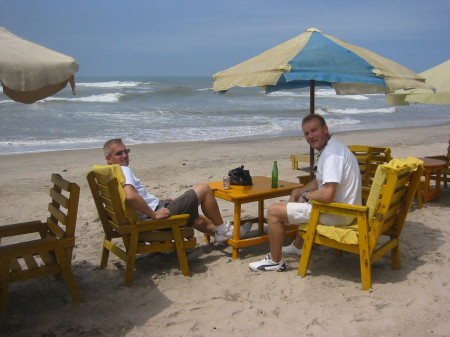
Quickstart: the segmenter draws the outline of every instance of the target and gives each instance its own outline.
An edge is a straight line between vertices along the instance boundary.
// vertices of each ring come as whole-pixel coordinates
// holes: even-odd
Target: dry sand
[[[242,249],[240,259],[232,261],[230,246],[203,243],[201,234],[197,232],[198,244],[203,247],[204,254],[190,262],[192,277],[183,277],[178,268],[176,256],[155,254],[138,257],[134,282],[131,287],[124,287],[123,263],[112,255],[107,269],[99,270],[102,231],[85,177],[93,163],[104,164],[101,149],[90,149],[0,156],[1,206],[0,214],[3,224],[46,218],[50,173],[58,173],[80,185],[81,191],[73,264],[73,270],[85,303],[73,305],[65,284],[49,277],[10,284],[8,312],[0,317],[0,336],[316,336],[450,336],[450,243],[450,191],[445,188],[440,198],[432,201],[419,210],[413,205],[404,229],[401,248],[402,270],[392,271],[388,256],[373,265],[373,288],[369,291],[361,291],[358,256],[344,253],[342,257],[336,257],[330,249],[315,248],[310,266],[312,273],[305,278],[297,277],[298,258],[287,257],[289,270],[283,273],[255,273],[248,270],[248,263],[261,258],[268,250],[267,244]],[[270,175],[273,161],[278,160],[281,179],[295,181],[301,172],[292,170],[288,155],[309,152],[305,140],[297,137],[238,141],[175,143],[132,146],[130,167],[157,196],[174,197],[199,182],[219,180],[230,169],[243,164],[254,175]],[[391,147],[394,157],[437,155],[446,153],[450,136],[449,125],[428,127],[343,133],[334,135],[346,145],[359,144]],[[224,218],[231,220],[233,209],[231,204],[219,201]],[[245,206],[243,216],[254,214],[257,206],[250,204]]]

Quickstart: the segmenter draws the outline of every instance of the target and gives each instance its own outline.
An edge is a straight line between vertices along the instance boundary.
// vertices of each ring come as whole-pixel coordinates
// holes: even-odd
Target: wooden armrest
[[[356,212],[366,212],[369,208],[366,206],[354,205],[334,202],[332,203],[327,203],[311,200],[312,206],[313,204],[313,209],[319,207],[321,213],[325,213],[342,215],[351,216],[356,216]]]
[[[189,216],[188,214],[182,214],[180,215],[175,215],[168,218],[155,220],[156,219],[148,219],[139,221],[136,223],[139,227],[140,230],[155,230],[169,228],[174,225],[181,227],[186,226]]]
[[[48,246],[48,249],[43,249],[48,251],[53,250],[52,245],[48,245],[56,242],[59,240],[55,237],[51,238],[48,238],[33,240],[17,243],[12,244],[0,247],[0,257],[2,254],[13,255],[24,255],[33,254],[43,250],[42,248]]]
[[[38,232],[44,229],[46,229],[47,224],[40,221],[29,221],[31,222],[27,222],[0,226],[0,237],[6,237],[19,235],[31,233]]]

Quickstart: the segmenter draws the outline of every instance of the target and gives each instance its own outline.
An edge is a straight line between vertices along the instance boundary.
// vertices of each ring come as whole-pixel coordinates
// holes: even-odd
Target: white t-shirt
[[[362,184],[358,162],[352,152],[343,144],[333,137],[331,137],[327,144],[319,154],[316,175],[319,190],[326,183],[334,182],[338,183],[335,197],[333,201],[347,204],[360,205],[362,204],[361,194],[362,190]],[[349,224],[352,220],[352,218],[327,214],[322,214],[320,218],[320,223],[326,224],[341,225]]]
[[[125,166],[121,166],[123,173],[125,177],[125,181],[124,185],[131,185],[135,188],[138,193],[145,201],[152,210],[155,210],[159,204],[159,199],[153,195],[149,194],[144,186],[141,182],[141,180],[137,178],[129,167]],[[137,211],[141,219],[148,217],[141,212]]]

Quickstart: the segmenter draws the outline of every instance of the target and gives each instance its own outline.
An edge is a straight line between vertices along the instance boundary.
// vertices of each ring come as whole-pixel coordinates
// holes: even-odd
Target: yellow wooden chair
[[[52,174],[51,180],[54,185],[50,190],[51,201],[48,206],[50,214],[46,222],[36,221],[0,226],[0,240],[7,237],[14,238],[14,243],[6,245],[0,244],[0,313],[5,313],[7,309],[8,283],[54,274],[64,277],[72,296],[73,302],[78,303],[82,301],[75,279],[71,270],[72,251],[75,244],[75,230],[80,189],[77,184],[66,181],[58,174]],[[20,242],[17,238],[23,239]],[[18,237],[24,235],[26,237]]]
[[[136,256],[153,252],[176,251],[183,275],[190,277],[190,273],[185,250],[196,247],[196,239],[194,235],[194,228],[186,226],[189,216],[186,214],[173,216],[169,218],[160,220],[140,220],[136,212],[126,204],[124,192],[122,186],[125,178],[119,165],[95,166],[93,170],[87,174],[87,178],[104,231],[104,236],[101,260],[101,268],[106,268],[110,251],[126,263],[125,280],[125,285],[132,285]],[[124,250],[120,242],[123,242]]]
[[[399,242],[401,231],[423,171],[422,162],[416,158],[410,157],[406,159],[394,159],[389,164],[379,165],[369,195],[366,206],[359,206],[336,203],[324,203],[313,201],[313,208],[309,223],[299,225],[299,233],[304,240],[303,252],[300,259],[298,274],[305,277],[313,245],[319,244],[331,247],[341,251],[351,252],[360,256],[360,265],[363,291],[372,287],[371,272],[371,265],[387,253],[391,251],[392,269],[400,269],[400,255]],[[351,226],[325,226],[318,223],[320,213],[338,214],[357,218]],[[388,237],[382,244],[378,243],[381,235]]]

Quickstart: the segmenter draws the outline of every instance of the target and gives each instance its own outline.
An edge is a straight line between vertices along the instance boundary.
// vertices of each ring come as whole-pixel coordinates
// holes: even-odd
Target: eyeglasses
[[[129,149],[124,149],[126,150],[116,152],[114,155],[118,157],[122,156],[124,153],[127,154],[129,154],[131,150]]]

